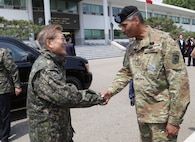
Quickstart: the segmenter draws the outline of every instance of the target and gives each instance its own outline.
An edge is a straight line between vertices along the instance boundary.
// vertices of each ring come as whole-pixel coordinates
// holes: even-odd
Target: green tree
[[[163,0],[163,4],[164,3],[172,5],[175,5],[176,6],[185,8],[195,10],[195,0]]]
[[[183,33],[183,35],[184,39],[188,39],[190,37],[194,37],[195,39],[195,32],[194,32],[187,31]]]
[[[148,18],[145,22],[146,24],[151,26],[152,28],[156,28],[169,33],[172,38],[177,38],[179,33],[183,32],[185,30],[181,27],[182,26],[178,27],[174,24],[173,20],[165,18],[164,18],[150,17],[152,18]]]
[[[36,36],[39,32],[44,26],[40,26],[35,24],[31,21],[19,20],[8,20],[3,17],[0,17],[0,35],[4,36],[8,36],[16,38],[19,40],[28,40],[29,38],[30,37],[34,35],[36,38]]]

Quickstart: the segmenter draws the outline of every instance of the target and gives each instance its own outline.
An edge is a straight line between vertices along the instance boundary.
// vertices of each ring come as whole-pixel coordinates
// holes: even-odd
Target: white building
[[[38,24],[42,24],[57,23],[63,26],[65,32],[72,34],[73,38],[77,45],[90,44],[102,44],[109,43],[113,39],[121,39],[126,38],[119,32],[120,30],[118,24],[114,22],[114,15],[120,12],[123,7],[128,5],[132,5],[137,6],[140,11],[141,11],[144,18],[146,17],[145,8],[145,1],[137,0],[80,0],[17,0],[0,0],[0,15],[8,19],[16,19],[31,20]],[[153,16],[160,17],[164,17],[173,19],[176,25],[181,26],[186,30],[191,31],[195,31],[195,11],[174,6],[163,4],[155,3],[155,0],[153,0],[153,4],[147,4],[147,16],[149,17]]]

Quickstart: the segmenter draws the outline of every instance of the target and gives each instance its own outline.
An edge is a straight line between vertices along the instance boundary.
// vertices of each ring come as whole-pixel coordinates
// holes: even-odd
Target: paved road
[[[121,50],[117,48],[110,45],[102,45],[100,46],[86,46],[80,47],[82,46],[76,46],[76,48],[75,48],[77,56],[79,56],[83,57],[87,59],[99,59],[115,57],[120,57],[124,55],[124,51]]]
[[[128,96],[128,88],[125,88],[123,91],[111,99],[108,105],[104,106],[97,106],[89,108],[81,109],[73,109],[71,115],[72,113],[72,120],[73,126],[76,132],[74,138],[75,142],[139,142],[139,135],[136,117],[135,111],[134,107],[130,107]],[[90,88],[100,92],[104,92],[112,81],[116,73],[122,65],[122,57],[115,58],[111,58],[94,60],[89,60],[90,68],[93,73],[93,82]],[[191,134],[195,131],[195,112],[194,114],[195,106],[195,98],[194,94],[195,90],[195,67],[187,67],[190,76],[191,94],[191,103],[188,110],[183,123],[179,134],[179,138],[178,142],[182,142]],[[12,137],[11,141],[16,142],[29,142],[28,136],[27,125],[27,119],[25,118],[12,122]]]

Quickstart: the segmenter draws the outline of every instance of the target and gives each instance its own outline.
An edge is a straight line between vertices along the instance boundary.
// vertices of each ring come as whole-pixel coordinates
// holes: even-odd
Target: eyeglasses
[[[66,40],[66,39],[62,37],[63,38],[48,38],[49,40],[53,40],[57,39],[62,41],[65,42]]]

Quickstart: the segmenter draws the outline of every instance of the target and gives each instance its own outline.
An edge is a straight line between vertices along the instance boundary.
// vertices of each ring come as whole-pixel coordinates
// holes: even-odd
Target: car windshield
[[[0,45],[1,47],[6,49],[12,54],[14,61],[18,62],[25,61],[27,60],[27,56],[28,54],[22,50],[22,49],[15,45],[7,42],[0,42]]]
[[[24,43],[30,47],[38,51],[39,52],[41,52],[41,48],[42,49],[37,40],[33,41],[23,41],[23,43]]]

